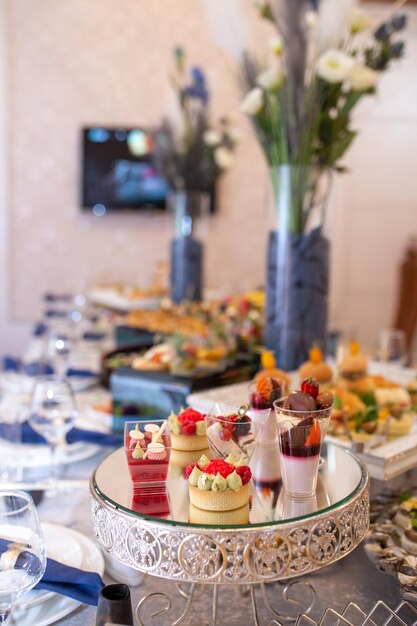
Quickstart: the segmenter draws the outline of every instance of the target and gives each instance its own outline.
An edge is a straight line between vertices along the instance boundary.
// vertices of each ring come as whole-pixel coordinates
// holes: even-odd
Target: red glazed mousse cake
[[[189,485],[190,509],[190,522],[202,524],[246,524],[249,520],[249,484],[251,477],[251,469],[245,465],[237,465],[220,458],[209,461],[206,457],[202,457],[197,464],[191,464],[186,468],[185,475],[188,479]]]
[[[162,482],[166,481],[168,468],[171,444],[166,421],[161,424],[152,423],[143,425],[136,423],[128,422],[125,435],[125,448],[129,469],[133,483],[136,484],[152,482]]]

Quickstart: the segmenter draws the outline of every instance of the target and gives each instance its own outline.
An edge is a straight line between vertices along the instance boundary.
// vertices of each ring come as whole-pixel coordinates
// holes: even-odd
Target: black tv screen
[[[152,162],[152,142],[150,134],[142,128],[112,128],[93,127],[83,129],[82,207],[92,209],[96,215],[104,215],[108,209],[124,209],[165,208],[167,194],[169,190],[167,182],[156,170]]]

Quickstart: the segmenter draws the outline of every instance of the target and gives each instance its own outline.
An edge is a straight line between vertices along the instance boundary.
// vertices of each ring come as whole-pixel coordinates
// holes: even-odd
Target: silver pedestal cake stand
[[[323,463],[320,470],[316,496],[307,500],[291,500],[283,493],[280,483],[254,490],[249,524],[244,526],[216,526],[189,524],[188,519],[188,481],[184,479],[181,467],[171,464],[165,491],[154,489],[139,500],[134,496],[124,450],[117,450],[104,459],[96,469],[91,479],[92,513],[96,538],[102,549],[122,563],[141,572],[175,581],[179,592],[186,600],[184,612],[171,624],[176,625],[186,619],[199,585],[211,585],[213,595],[211,624],[217,624],[219,585],[240,585],[241,594],[250,596],[254,624],[259,625],[257,601],[259,594],[272,616],[270,624],[293,620],[301,613],[308,613],[314,605],[315,591],[309,582],[287,580],[305,575],[336,562],[354,550],[365,536],[369,525],[369,478],[365,467],[348,451],[334,444],[326,444],[322,450]],[[274,610],[268,596],[268,586],[275,581],[285,585],[282,591],[284,599],[297,606],[298,614],[291,617]],[[153,616],[168,612],[171,605],[170,598],[164,594],[154,593],[142,599],[136,609],[138,624],[144,624],[141,615],[146,603],[164,604]],[[295,591],[301,592],[302,601],[295,599]],[[191,583],[186,591],[180,583]]]

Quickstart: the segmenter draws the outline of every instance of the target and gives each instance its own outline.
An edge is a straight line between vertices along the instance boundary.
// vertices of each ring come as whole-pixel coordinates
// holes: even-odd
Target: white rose
[[[309,29],[313,29],[316,27],[318,20],[318,13],[315,11],[311,10],[307,10],[305,14],[305,20],[306,24]]]
[[[361,65],[357,65],[352,68],[349,78],[349,85],[353,91],[365,91],[375,87],[378,81],[378,73],[375,71],[365,66]]]
[[[350,11],[348,15],[348,25],[350,30],[352,34],[360,33],[366,30],[370,27],[372,23],[372,19],[370,15],[360,7],[353,7]]]
[[[256,82],[260,86],[266,90],[270,90],[278,88],[282,85],[283,80],[284,76],[281,70],[273,68],[268,68],[260,73],[257,77]]]
[[[258,87],[255,87],[247,93],[245,97],[241,103],[240,107],[243,112],[248,115],[256,115],[260,112],[262,108],[264,103],[263,98],[264,98],[262,89]]]
[[[225,147],[218,147],[214,152],[214,159],[216,164],[220,169],[225,170],[230,168],[233,162],[233,156],[232,151]]]
[[[344,81],[349,77],[354,65],[354,61],[351,56],[339,50],[333,49],[329,49],[320,56],[317,62],[316,70],[318,76],[330,83],[339,83]]]
[[[216,130],[212,129],[209,129],[204,132],[203,138],[206,145],[211,146],[215,146],[219,144],[221,142],[222,138],[220,132]]]
[[[272,50],[277,56],[281,56],[283,53],[284,46],[283,39],[278,35],[276,35],[270,42],[270,46]]]

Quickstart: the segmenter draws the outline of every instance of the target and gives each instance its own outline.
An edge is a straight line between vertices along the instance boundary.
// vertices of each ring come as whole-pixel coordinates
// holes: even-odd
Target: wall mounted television
[[[121,209],[165,209],[169,187],[166,180],[157,172],[152,162],[152,142],[149,132],[141,128],[116,128],[90,127],[82,129],[82,206],[86,209],[92,209],[96,215],[104,215],[108,210]]]

